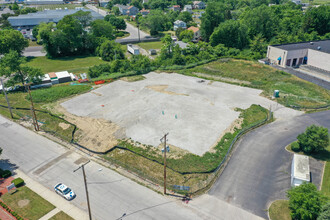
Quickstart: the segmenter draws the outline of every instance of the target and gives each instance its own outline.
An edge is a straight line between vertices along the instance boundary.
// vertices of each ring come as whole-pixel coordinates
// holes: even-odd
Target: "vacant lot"
[[[271,105],[276,117],[300,114],[300,112],[281,107],[276,103],[260,96],[261,90],[252,89],[218,82],[202,81],[198,78],[185,76],[176,74],[166,74],[148,73],[145,80],[133,82],[119,81],[106,85],[89,93],[81,95],[61,104],[70,113],[78,116],[104,119],[117,125],[119,129],[115,132],[117,139],[129,138],[143,144],[157,146],[160,144],[160,138],[169,131],[168,144],[181,148],[198,155],[202,155],[218,142],[221,135],[226,132],[226,129],[230,128],[241,112],[235,110],[236,108],[247,109],[253,104],[259,104],[268,109]]]
[[[78,56],[74,57],[69,57],[49,59],[46,57],[37,57],[29,58],[28,61],[27,65],[34,67],[39,68],[45,73],[52,72],[64,71],[66,70],[69,72],[76,73],[80,73],[87,72],[89,67],[100,64],[106,63],[108,63],[102,60],[101,59],[101,58],[93,56]]]
[[[158,42],[148,42],[138,43],[138,47],[139,46],[148,51],[148,50],[153,49],[161,49],[163,45],[164,44],[160,41],[156,41]]]

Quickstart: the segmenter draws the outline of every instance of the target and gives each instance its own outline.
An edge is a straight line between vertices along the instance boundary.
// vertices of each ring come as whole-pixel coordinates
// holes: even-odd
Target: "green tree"
[[[330,218],[330,203],[329,201],[324,205],[322,206],[320,215],[318,216],[317,220],[329,220]]]
[[[112,10],[113,4],[113,3],[114,2],[110,1],[106,4],[106,8],[110,10]]]
[[[121,14],[121,13],[118,7],[112,7],[112,12],[115,13],[113,14],[117,16]]]
[[[321,209],[322,205],[326,202],[326,198],[319,192],[314,184],[310,183],[304,183],[299,186],[295,187],[294,187],[289,190],[288,189],[287,195],[289,199],[289,207],[291,210],[291,215],[292,219],[299,219],[312,220],[317,218],[321,211]]]
[[[179,45],[177,45],[173,48],[173,52],[172,63],[175,65],[185,65],[185,58],[182,54],[181,47],[180,49]]]
[[[111,24],[110,23],[103,20],[96,20],[91,23],[91,31],[92,35],[98,38],[105,38],[111,40],[115,39],[113,31],[113,28]]]
[[[188,13],[190,12],[185,11],[183,12],[182,12],[178,15],[177,19],[185,22],[186,23],[193,21],[192,16],[192,14]]]
[[[213,32],[214,28],[216,28],[219,24],[225,20],[225,12],[227,8],[222,2],[209,2],[207,6],[205,12],[202,16],[201,21],[201,34],[204,40],[208,41],[210,37]]]
[[[232,47],[240,49],[244,48],[248,43],[247,29],[245,25],[241,24],[240,23],[239,21],[231,20],[227,20],[219,25],[214,31],[210,38],[210,42],[212,46],[215,46],[219,44],[223,44],[227,47]]]
[[[91,12],[87,11],[84,11],[80,10],[76,12],[77,13],[72,14],[73,18],[77,19],[79,21],[83,28],[85,28],[90,25],[90,24],[92,20]]]
[[[149,72],[151,67],[151,63],[149,58],[147,56],[139,55],[135,55],[137,56],[132,56],[132,58],[130,60],[131,65],[131,69],[135,71],[140,74]]]
[[[305,31],[309,32],[309,33],[313,31],[317,31],[319,35],[323,35],[330,32],[330,6],[328,5],[329,6],[324,5],[316,8],[314,7],[309,8],[305,14],[304,19],[304,24],[303,24]]]
[[[20,9],[19,8],[19,7],[17,3],[15,2],[12,6],[12,8],[11,9],[15,11]]]
[[[132,0],[130,4],[130,5],[134,6],[140,10],[143,8],[142,3],[142,1],[140,0]]]
[[[116,17],[115,15],[106,15],[105,17],[105,21],[108,21],[111,25],[115,27],[116,30],[125,30],[127,26],[124,20],[124,19]]]
[[[103,59],[101,60],[110,61],[122,59],[125,59],[124,51],[122,49],[120,44],[113,42],[115,41],[105,40],[97,49],[97,54]]]
[[[328,129],[320,126],[312,125],[308,127],[307,127],[305,132],[301,134],[297,137],[299,145],[303,152],[307,153],[307,154],[315,152],[318,152],[328,147],[329,143],[329,138]]]
[[[179,36],[179,39],[185,42],[189,42],[193,39],[194,33],[193,31],[189,30],[185,30],[181,32]]]
[[[179,40],[180,38],[180,36],[181,32],[182,32],[186,29],[184,29],[180,27],[176,29],[175,34],[176,35]]]
[[[28,46],[28,42],[19,31],[11,29],[7,29],[3,30],[0,30],[0,54],[4,54],[9,52],[10,50],[14,50],[20,53],[24,50],[24,48]]]
[[[268,40],[272,38],[276,33],[277,21],[277,19],[274,13],[271,8],[265,5],[261,5],[260,7],[255,8],[251,10],[247,10],[239,17],[248,29],[248,35],[249,35],[251,39],[258,34],[260,34],[266,38]]]
[[[4,76],[17,83],[20,82],[24,86],[26,82],[37,81],[43,76],[43,74],[40,69],[39,69],[23,65],[27,62],[25,57],[21,57],[19,53],[16,51],[11,50],[7,53],[1,58],[0,63],[0,72],[1,76]]]

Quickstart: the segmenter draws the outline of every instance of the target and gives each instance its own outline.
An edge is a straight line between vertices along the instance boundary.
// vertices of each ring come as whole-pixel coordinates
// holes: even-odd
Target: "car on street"
[[[70,200],[74,199],[76,195],[75,194],[70,188],[65,185],[61,183],[57,183],[59,184],[55,185],[54,189],[56,193],[60,195],[64,198],[69,201]]]

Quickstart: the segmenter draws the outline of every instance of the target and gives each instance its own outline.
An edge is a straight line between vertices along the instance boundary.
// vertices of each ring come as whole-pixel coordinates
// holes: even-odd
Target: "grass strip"
[[[287,200],[276,200],[276,201],[272,203],[269,209],[269,215],[271,220],[291,220],[289,205],[289,201]]]
[[[74,220],[74,219],[62,211],[61,211],[55,215],[48,220]]]

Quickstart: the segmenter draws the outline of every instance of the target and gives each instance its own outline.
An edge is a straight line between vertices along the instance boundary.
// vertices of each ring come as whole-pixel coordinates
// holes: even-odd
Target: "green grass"
[[[289,201],[287,200],[278,200],[274,202],[273,202],[270,207],[269,210],[269,215],[271,220],[291,220],[289,205]]]
[[[148,51],[151,49],[161,49],[163,45],[164,44],[160,41],[156,41],[158,42],[150,42],[138,43],[139,46]]]
[[[59,85],[57,86],[53,86],[49,88],[40,89],[34,90],[32,90],[32,94],[33,100],[36,103],[47,103],[56,101],[62,98],[81,93],[91,90],[91,86],[85,85],[79,85],[75,86],[67,85]],[[28,95],[26,98],[29,99]]]
[[[322,185],[321,192],[325,195],[330,198],[330,162],[328,162],[330,161],[326,162],[324,170],[324,173]]]
[[[48,220],[75,220],[72,218],[68,215],[62,211],[61,211],[55,215]]]
[[[68,85],[58,85],[46,89],[32,90],[32,96],[34,101],[34,105],[35,109],[51,111],[51,107],[49,107],[49,102],[54,102],[61,98],[65,98],[69,96],[87,91],[92,87],[85,85],[70,86]],[[50,115],[46,113],[36,111],[36,115],[39,122],[42,130],[48,131],[65,140],[70,141],[72,137],[72,133],[74,126],[70,125],[65,121],[59,118]],[[31,121],[32,116],[30,110],[30,102],[27,93],[21,92],[15,93],[9,93],[8,98],[12,107],[26,108],[29,110],[21,110],[13,109],[14,119],[17,120],[24,118],[26,120]],[[0,106],[0,114],[5,116],[9,118],[10,116],[8,109]],[[0,104],[7,106],[4,95],[0,94]]]
[[[280,103],[284,105],[290,105],[308,107],[316,107],[330,104],[330,91],[292,75],[275,69],[269,66],[258,63],[254,61],[250,61],[230,59],[221,59],[216,61],[189,69],[182,70],[178,72],[183,74],[197,76],[213,80],[223,81],[263,90],[263,95],[269,98],[271,98],[275,89],[280,90],[280,98],[275,99]]]
[[[39,68],[45,73],[51,72],[66,71],[74,73],[80,73],[87,72],[89,67],[96,65],[107,63],[106,61],[101,60],[101,58],[94,56],[77,56],[73,57],[65,57],[61,58],[49,59],[46,57],[39,57],[29,58],[27,64],[28,65],[34,67]]]
[[[29,40],[29,47],[42,46],[38,44],[37,41],[35,41]]]
[[[18,188],[16,192],[12,194],[8,193],[2,196],[1,197],[4,202],[12,209],[20,215],[25,218],[31,220],[36,220],[40,218],[55,208],[55,206],[50,203],[28,188],[29,187],[24,186],[19,188]],[[26,206],[20,207],[18,203],[22,200],[29,200],[29,202]]]

